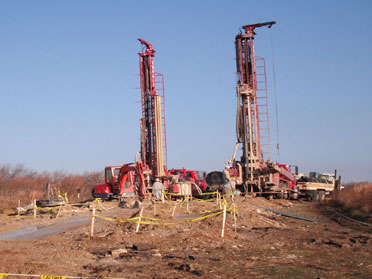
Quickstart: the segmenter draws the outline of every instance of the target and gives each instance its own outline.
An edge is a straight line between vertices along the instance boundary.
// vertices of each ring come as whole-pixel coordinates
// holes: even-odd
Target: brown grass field
[[[92,186],[103,181],[104,179],[103,172],[86,172],[83,174],[71,174],[61,171],[56,171],[52,173],[48,172],[39,173],[25,167],[24,165],[20,164],[13,166],[7,165],[0,165],[0,208],[16,208],[20,199],[21,207],[30,204],[33,200],[46,199],[47,197],[46,192],[47,184],[53,184],[56,191],[62,194],[66,193],[70,201],[77,201],[78,197],[78,189],[80,189],[80,200],[88,199],[92,198],[91,193]],[[55,194],[52,198],[58,198]]]
[[[372,221],[372,182],[354,182],[346,185],[345,189],[341,191],[333,193],[330,205],[342,212],[350,217],[358,218],[356,219],[366,221]]]
[[[32,210],[18,215],[14,209],[20,199],[23,205],[29,204],[35,199],[44,199],[46,184],[52,182],[61,193],[67,192],[70,201],[77,202],[77,189],[81,189],[80,200],[91,198],[91,185],[103,181],[102,172],[85,173],[81,175],[61,172],[47,173],[37,173],[20,165],[13,167],[4,164],[0,169],[0,247],[0,273],[82,276],[98,278],[222,278],[277,278],[281,279],[298,278],[312,279],[317,278],[372,278],[372,227],[342,217],[340,213],[366,221],[371,212],[372,183],[355,183],[334,194],[332,198],[324,202],[312,202],[304,200],[268,200],[262,197],[234,197],[234,203],[239,213],[235,220],[233,214],[227,214],[225,235],[221,237],[223,214],[197,221],[186,221],[206,213],[222,210],[215,200],[209,201],[194,199],[189,204],[179,202],[174,217],[175,199],[156,204],[150,200],[141,202],[141,208],[119,208],[119,200],[103,201],[101,207],[97,207],[96,202],[63,206],[60,216],[57,210],[39,210],[35,216]],[[143,208],[143,216],[174,223],[173,225],[143,223],[136,234],[137,224],[118,220],[124,220],[138,214]],[[313,222],[279,215],[259,208],[255,205],[317,219]],[[110,220],[97,218],[93,236],[90,236],[92,213],[95,206],[99,216],[114,218]],[[34,234],[42,234],[46,230],[57,231],[49,236],[29,237]],[[19,237],[14,239],[4,237],[9,233]],[[233,200],[227,199],[230,206]],[[26,278],[13,276],[8,278]]]

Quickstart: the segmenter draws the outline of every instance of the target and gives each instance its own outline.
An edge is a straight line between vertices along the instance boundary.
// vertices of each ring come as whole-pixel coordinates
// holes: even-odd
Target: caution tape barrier
[[[207,202],[214,201],[217,199],[215,198],[206,199],[192,198],[194,199],[202,202]]]
[[[203,199],[195,197],[196,196],[213,195],[217,194],[218,193],[216,190],[215,192],[211,192],[196,194],[198,195],[192,196],[193,201],[194,200],[197,200],[203,202],[208,202],[215,201],[216,199],[215,197],[207,199]],[[172,201],[170,197],[168,196],[184,196],[178,193],[174,193],[164,192],[164,195],[165,199],[171,203],[177,203],[182,204],[186,202],[186,200],[185,199],[180,202],[178,202]]]
[[[96,215],[93,216],[96,218],[98,218],[103,220],[110,221],[125,223],[125,222],[132,223],[140,224],[157,225],[176,225],[189,222],[194,222],[217,216],[223,213],[223,209],[218,211],[214,212],[198,217],[185,219],[179,222],[169,222],[169,220],[157,218],[143,216],[139,216],[127,219],[124,219],[108,217]],[[237,211],[235,207],[232,206],[225,210],[233,215],[234,212],[238,215]],[[146,220],[150,220],[151,221],[146,221]]]
[[[211,195],[219,193],[216,191],[215,192],[211,192],[201,193],[196,194],[195,196],[207,195]],[[185,196],[179,193],[164,192],[164,194],[168,195],[179,196]]]
[[[41,207],[35,206],[34,208],[38,210],[47,210],[52,211],[56,209],[58,209],[62,207],[62,205],[56,205],[58,206],[46,207]]]
[[[42,279],[65,279],[69,278],[74,279],[94,279],[103,278],[101,277],[93,277],[75,276],[68,276],[62,275],[64,276],[58,275],[45,275],[29,274],[25,274],[7,273],[0,273],[0,279],[2,279],[5,277],[11,276],[24,277],[39,277]],[[105,279],[123,279],[125,278],[115,277],[102,277]]]

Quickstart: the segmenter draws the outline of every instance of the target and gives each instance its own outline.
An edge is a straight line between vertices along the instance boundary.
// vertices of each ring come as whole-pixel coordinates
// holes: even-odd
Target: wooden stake
[[[222,229],[221,233],[221,237],[224,237],[225,224],[226,220],[226,204],[224,204],[223,215]]]
[[[161,198],[162,200],[162,204],[166,203],[165,202],[164,194],[164,190],[162,190],[162,194]]]
[[[102,210],[106,210],[105,207],[104,207],[102,202],[101,199],[98,199],[98,204],[101,208]]]
[[[17,211],[17,215],[20,216],[20,200],[18,200],[18,206]]]
[[[36,213],[37,208],[36,204],[36,200],[34,200],[34,208],[33,212],[34,214],[34,218],[36,218],[36,215],[37,211]]]
[[[218,207],[219,201],[219,193],[217,190],[216,199],[216,204]]]
[[[178,204],[175,204],[173,209],[172,216],[173,217],[174,216],[177,205]]]
[[[187,212],[189,212],[189,197],[190,196],[186,195],[186,202]]]
[[[90,236],[93,237],[94,235],[94,230],[95,218],[96,208],[94,205],[92,212],[92,216],[91,227]]]
[[[143,212],[143,208],[144,210],[143,206],[141,209],[139,218],[136,229],[136,233],[138,233],[139,229],[142,216]]]
[[[237,231],[236,216],[236,208],[234,202],[233,205],[233,211],[234,223],[234,227],[236,233]]]
[[[58,212],[56,216],[57,219],[60,215],[62,211],[62,206],[64,205],[60,205]]]

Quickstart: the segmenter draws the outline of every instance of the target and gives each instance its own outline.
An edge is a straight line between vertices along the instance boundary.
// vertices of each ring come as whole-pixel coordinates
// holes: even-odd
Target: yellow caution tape
[[[179,193],[176,193],[164,192],[165,195],[169,195],[173,196],[171,195],[176,196],[185,196]]]
[[[179,222],[170,222],[167,220],[158,218],[142,216],[138,216],[127,219],[123,219],[117,218],[107,217],[96,215],[94,215],[94,217],[105,220],[109,221],[120,222],[130,222],[142,224],[155,225],[176,225],[188,222],[194,222],[217,216],[224,212],[222,211],[224,210],[217,210],[219,211],[211,212],[207,212],[201,213],[205,215],[199,217],[193,218],[185,219]],[[237,213],[235,214],[239,216],[239,214],[237,208],[233,205],[227,208],[225,210],[231,214]],[[228,204],[225,198],[224,198],[221,204],[227,207],[229,205]],[[182,204],[177,202],[176,205]]]
[[[211,195],[216,194],[219,192],[217,191],[213,192],[200,193],[196,194],[197,196],[202,195]]]
[[[156,220],[163,220],[159,218],[149,217],[142,216],[141,218],[143,219]]]
[[[42,210],[50,210],[50,211],[61,208],[62,205],[56,205],[58,206],[48,207],[37,207],[37,209]]]
[[[187,201],[184,199],[181,201],[172,201],[165,193],[164,197],[165,195],[165,199],[168,200],[166,201],[172,204],[182,205],[183,204]]]
[[[214,201],[217,199],[215,198],[206,199],[192,198],[194,199],[202,202],[207,202]]]
[[[106,217],[102,216],[94,215],[95,218],[97,218],[109,221],[126,222],[131,222],[135,221],[139,219],[139,217],[135,217],[127,219],[122,219],[116,218]]]
[[[99,198],[95,198],[94,202],[95,202],[96,209],[98,209],[100,200]]]
[[[58,197],[64,200],[66,203],[67,205],[69,202],[68,196],[66,191],[63,195],[60,193],[58,193]]]
[[[51,275],[41,275],[41,277],[40,275],[41,279],[66,279],[67,276],[63,276]]]
[[[239,215],[239,213],[236,207],[234,205],[233,210],[233,214],[235,212],[238,217]]]
[[[9,273],[0,273],[0,279],[7,276],[16,276],[17,278],[22,277],[39,277],[42,279],[65,279],[69,278],[78,279],[78,278],[85,279],[96,279],[99,277],[92,277],[74,276],[69,276],[51,275],[46,275],[28,274]],[[125,278],[119,277],[104,277],[102,278],[109,279],[123,279]]]
[[[66,203],[68,204],[69,202],[68,195],[67,197],[67,192],[65,192],[64,197]]]
[[[192,219],[191,218],[191,222],[194,222],[202,220],[216,216],[217,216],[222,213],[223,213],[223,211],[219,211],[208,215],[203,216]]]
[[[228,205],[226,199],[224,197],[222,204],[222,205],[226,205],[227,206]]]
[[[132,218],[126,219],[115,218],[102,216],[96,215],[93,216],[93,217],[109,221],[126,222],[135,222],[141,218],[142,219],[146,219],[151,220],[160,221],[163,219],[158,218],[142,216],[137,216]]]
[[[206,195],[211,195],[219,193],[216,190],[215,192],[211,192],[201,193],[195,194],[195,196]],[[181,196],[185,196],[182,194],[178,193],[164,192],[165,195]]]
[[[221,209],[220,211],[214,212],[209,214],[194,218],[185,219],[180,222],[167,222],[167,220],[156,218],[143,216],[139,217],[139,216],[128,219],[123,219],[107,217],[95,215],[94,217],[105,220],[109,221],[124,222],[132,222],[141,224],[156,225],[176,225],[188,222],[194,222],[202,220],[216,216],[224,212]],[[232,206],[231,208],[227,209],[227,211],[232,211]],[[150,220],[154,220],[152,221],[144,221],[141,219]],[[162,221],[160,222],[153,222],[155,221]]]
[[[155,225],[177,225],[180,223],[172,222],[174,223],[168,222],[160,222],[144,221],[138,221],[140,220],[136,221],[136,223],[142,224]]]

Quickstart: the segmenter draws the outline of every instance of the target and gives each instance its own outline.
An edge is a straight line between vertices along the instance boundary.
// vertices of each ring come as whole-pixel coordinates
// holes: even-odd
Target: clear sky
[[[236,111],[234,45],[235,36],[242,25],[274,20],[278,22],[272,29],[258,28],[255,41],[256,55],[267,58],[271,108],[272,146],[276,144],[272,58],[270,36],[273,35],[279,113],[280,157],[273,152],[273,159],[283,163],[298,165],[303,172],[316,171],[331,172],[336,168],[346,181],[372,180],[372,51],[372,1],[348,1],[219,1],[215,0],[125,1],[95,0],[33,1],[1,0],[0,5],[0,115],[2,122],[0,144],[0,163],[23,163],[28,167],[40,171],[62,170],[75,173],[101,170],[107,165],[117,165],[134,160],[135,153],[139,150],[139,120],[140,116],[138,67],[139,37],[151,42],[156,50],[155,70],[165,74],[168,147],[168,166],[211,171],[223,169],[225,160],[232,155],[235,142],[235,115]]]

